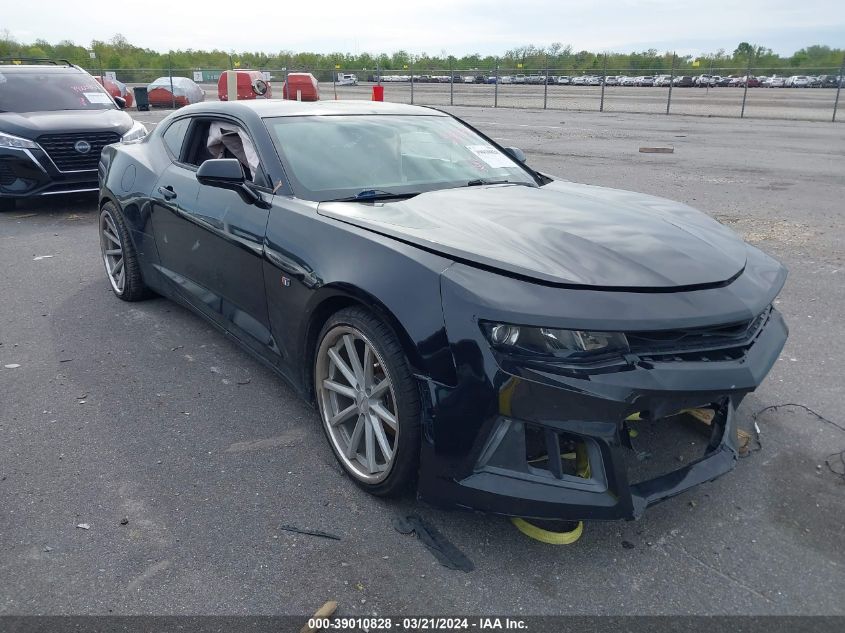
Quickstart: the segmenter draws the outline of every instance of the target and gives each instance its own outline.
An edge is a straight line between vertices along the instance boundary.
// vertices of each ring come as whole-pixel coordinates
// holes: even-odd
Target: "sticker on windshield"
[[[492,168],[504,168],[513,166],[513,162],[506,156],[491,146],[483,145],[471,145],[465,147]]]
[[[103,93],[97,92],[84,92],[83,94],[89,103],[96,104],[111,104],[111,100],[109,96]]]

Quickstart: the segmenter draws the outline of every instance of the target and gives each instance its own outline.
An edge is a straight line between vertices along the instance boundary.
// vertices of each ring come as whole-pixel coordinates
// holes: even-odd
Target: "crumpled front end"
[[[528,518],[572,520],[638,518],[647,507],[731,471],[737,459],[736,410],[744,397],[761,383],[780,354],[789,332],[782,317],[771,305],[784,282],[786,271],[776,262],[752,248],[747,271],[728,286],[678,293],[625,293],[543,287],[457,265],[444,273],[442,288],[444,316],[459,379],[455,387],[424,381],[428,410],[424,430],[419,490],[420,497],[434,504]],[[630,350],[615,361],[581,365],[514,357],[490,344],[481,325],[484,321],[629,333]]]

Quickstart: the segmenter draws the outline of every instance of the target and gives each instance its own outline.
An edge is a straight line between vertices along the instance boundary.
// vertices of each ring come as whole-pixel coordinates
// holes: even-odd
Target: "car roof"
[[[361,100],[350,100],[340,101],[330,100],[311,102],[277,99],[256,99],[231,102],[203,102],[182,108],[181,112],[242,115],[252,114],[263,118],[293,116],[321,115],[325,116],[350,115],[406,115],[449,116],[433,108],[386,102],[377,102]]]
[[[77,74],[89,74],[83,69],[73,65],[33,64],[22,64],[0,63],[0,73],[7,74],[36,72],[40,74],[66,74],[70,73]]]

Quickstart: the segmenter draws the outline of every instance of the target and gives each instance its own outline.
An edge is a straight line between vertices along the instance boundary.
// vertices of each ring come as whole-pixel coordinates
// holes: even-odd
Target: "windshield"
[[[110,97],[93,77],[82,72],[63,73],[35,70],[31,72],[4,72],[0,66],[0,112],[23,112],[73,110],[92,110],[115,109],[115,105]]]
[[[377,190],[381,193],[409,194],[454,187],[500,182],[520,183],[535,186],[536,182],[526,169],[471,130],[452,118],[442,116],[348,115],[331,116],[278,117],[267,120],[267,124],[297,196],[304,199],[322,201],[354,196],[363,191]]]

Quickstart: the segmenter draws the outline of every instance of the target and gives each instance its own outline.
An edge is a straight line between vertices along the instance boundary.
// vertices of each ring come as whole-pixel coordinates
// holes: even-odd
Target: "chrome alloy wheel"
[[[102,212],[100,220],[100,242],[103,259],[108,278],[116,294],[123,294],[126,281],[126,274],[123,248],[115,221],[109,210]]]
[[[382,358],[371,342],[358,330],[350,326],[340,325],[326,333],[319,347],[315,370],[315,384],[318,404],[325,429],[335,450],[350,473],[362,481],[371,484],[381,482],[389,475],[398,447],[399,422],[393,384]]]

